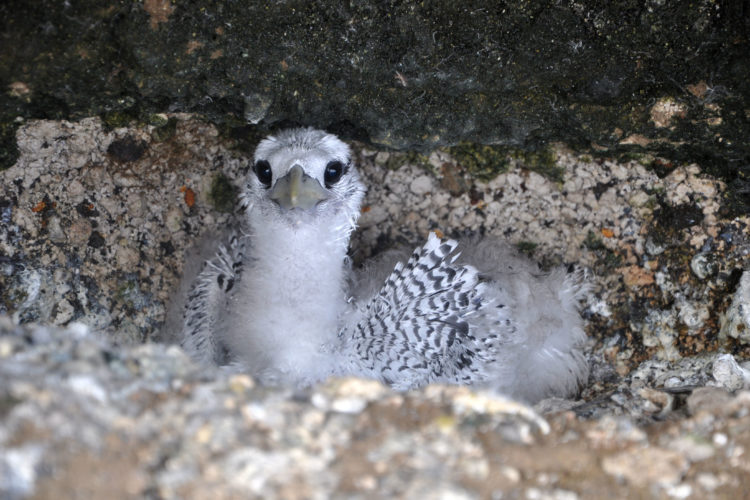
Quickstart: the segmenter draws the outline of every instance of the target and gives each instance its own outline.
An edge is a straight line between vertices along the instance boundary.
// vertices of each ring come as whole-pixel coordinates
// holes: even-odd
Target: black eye
[[[345,171],[344,165],[339,161],[332,161],[327,164],[324,174],[324,179],[326,187],[330,188],[331,186],[339,181]]]
[[[271,167],[268,161],[264,160],[259,160],[253,165],[253,170],[260,182],[266,186],[266,187],[270,187],[272,180],[272,172]]]

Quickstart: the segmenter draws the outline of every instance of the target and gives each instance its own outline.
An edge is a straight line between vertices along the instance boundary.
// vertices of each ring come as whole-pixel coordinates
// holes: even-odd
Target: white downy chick
[[[545,274],[492,237],[473,241],[457,250],[457,241],[440,241],[434,234],[409,256],[391,252],[352,273],[347,256],[347,246],[358,217],[365,189],[352,162],[349,147],[333,135],[313,129],[291,129],[261,141],[255,153],[254,166],[243,187],[240,227],[206,264],[192,285],[184,307],[182,346],[197,360],[218,364],[229,364],[246,369],[264,383],[306,386],[332,375],[355,375],[376,378],[402,391],[437,382],[480,386],[530,402],[546,396],[572,396],[587,378],[588,368],[580,349],[585,337],[576,307],[583,290],[579,276],[558,270]]]

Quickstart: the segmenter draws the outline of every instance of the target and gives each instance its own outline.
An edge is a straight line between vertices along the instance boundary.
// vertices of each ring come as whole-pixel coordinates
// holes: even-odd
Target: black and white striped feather
[[[233,232],[226,244],[221,244],[214,256],[203,263],[203,268],[193,282],[187,294],[184,306],[181,346],[197,361],[209,364],[223,364],[227,358],[226,347],[219,341],[216,330],[226,309],[227,294],[231,291],[240,278],[242,271],[245,248],[245,241],[240,232]]]
[[[474,267],[456,264],[456,240],[441,241],[432,233],[427,244],[416,250],[405,264],[399,262],[376,295],[370,299],[355,318],[357,323],[345,325],[340,334],[342,352],[351,373],[378,379],[402,391],[435,382],[470,385],[487,382],[488,372],[503,346],[511,345],[516,328],[501,304],[488,295],[486,284],[480,282],[479,275]]]

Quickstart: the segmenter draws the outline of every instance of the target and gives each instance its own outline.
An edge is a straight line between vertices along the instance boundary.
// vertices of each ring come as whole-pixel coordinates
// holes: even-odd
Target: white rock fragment
[[[550,430],[550,426],[546,420],[542,417],[531,407],[523,403],[513,400],[501,395],[485,392],[476,392],[467,390],[457,394],[453,401],[454,407],[458,413],[469,411],[484,414],[500,414],[517,416],[532,424],[543,434],[549,434]]]
[[[63,325],[72,319],[75,311],[73,305],[66,299],[61,299],[56,305],[56,313],[52,320],[53,324],[59,325]]]
[[[67,385],[73,390],[78,393],[89,397],[101,403],[103,403],[108,400],[106,391],[98,381],[93,376],[85,375],[73,375],[67,381]]]
[[[48,219],[47,225],[47,229],[50,240],[57,243],[62,243],[66,241],[66,231],[62,228],[60,218],[56,216],[53,216]]]
[[[331,404],[331,408],[334,412],[352,414],[357,414],[362,412],[367,407],[367,399],[356,397],[342,397],[333,400]]]
[[[702,327],[709,318],[710,314],[708,309],[705,304],[700,304],[685,300],[681,300],[677,305],[678,311],[678,316],[681,322],[687,326],[689,330],[689,333],[693,333]]]
[[[139,258],[139,254],[137,250],[129,246],[127,241],[120,240],[116,247],[116,261],[119,269],[132,269],[137,265]]]
[[[171,207],[167,212],[165,219],[165,224],[168,229],[173,233],[175,233],[181,229],[182,223],[182,218],[183,214],[181,209],[177,207]]]
[[[374,159],[375,163],[376,163],[381,166],[385,166],[388,161],[390,157],[390,153],[382,151],[376,153]]]
[[[741,278],[731,304],[722,318],[720,334],[720,338],[726,339],[728,337],[739,339],[741,343],[746,344],[750,343],[750,273],[746,271]]]
[[[544,490],[537,488],[528,488],[525,493],[526,499],[531,500],[577,500],[580,498],[578,494],[572,491],[559,489],[549,490]]]
[[[426,175],[422,175],[417,177],[409,184],[411,192],[417,195],[424,195],[430,192],[433,188],[432,183],[432,178]]]
[[[687,498],[692,495],[693,489],[691,485],[687,484],[681,484],[674,486],[670,487],[665,491],[669,496],[673,498],[682,499]]]
[[[740,366],[731,354],[723,354],[718,356],[714,362],[713,369],[713,376],[716,382],[730,391],[734,391],[750,387],[750,370]]]
[[[544,177],[534,172],[530,172],[528,177],[526,180],[526,187],[540,195],[548,195],[552,189],[551,182]]]
[[[728,441],[728,437],[725,433],[718,432],[714,434],[712,438],[712,442],[717,446],[718,446],[722,447],[727,445]]]
[[[78,339],[82,339],[89,335],[90,329],[86,324],[78,322],[73,322],[66,326],[67,330],[71,335],[74,338]]]
[[[695,276],[704,281],[708,277],[716,273],[718,267],[714,257],[710,254],[704,253],[700,253],[691,258],[690,267]]]
[[[0,448],[0,498],[6,499],[25,498],[33,493],[37,476],[37,467],[43,456],[43,450],[41,445],[28,444],[17,448]]]
[[[696,477],[697,483],[705,490],[709,492],[713,491],[721,485],[720,479],[714,474],[705,472],[700,472]]]
[[[657,353],[660,358],[671,360],[677,360],[681,358],[676,345],[678,334],[675,328],[676,319],[674,314],[669,310],[660,311],[654,310],[649,312],[642,325],[640,330],[642,335],[644,345],[648,347],[655,347],[659,346],[662,350]]]
[[[364,228],[379,224],[385,222],[388,218],[389,214],[383,205],[374,205],[376,206],[371,206],[369,210],[363,213],[359,221],[360,227]]]

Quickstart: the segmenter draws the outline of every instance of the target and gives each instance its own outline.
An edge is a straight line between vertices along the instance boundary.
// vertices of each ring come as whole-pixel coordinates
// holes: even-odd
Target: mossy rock
[[[236,202],[238,192],[238,188],[232,184],[231,180],[223,174],[219,173],[212,180],[209,194],[209,198],[214,207],[219,211],[228,213],[232,211]]]

